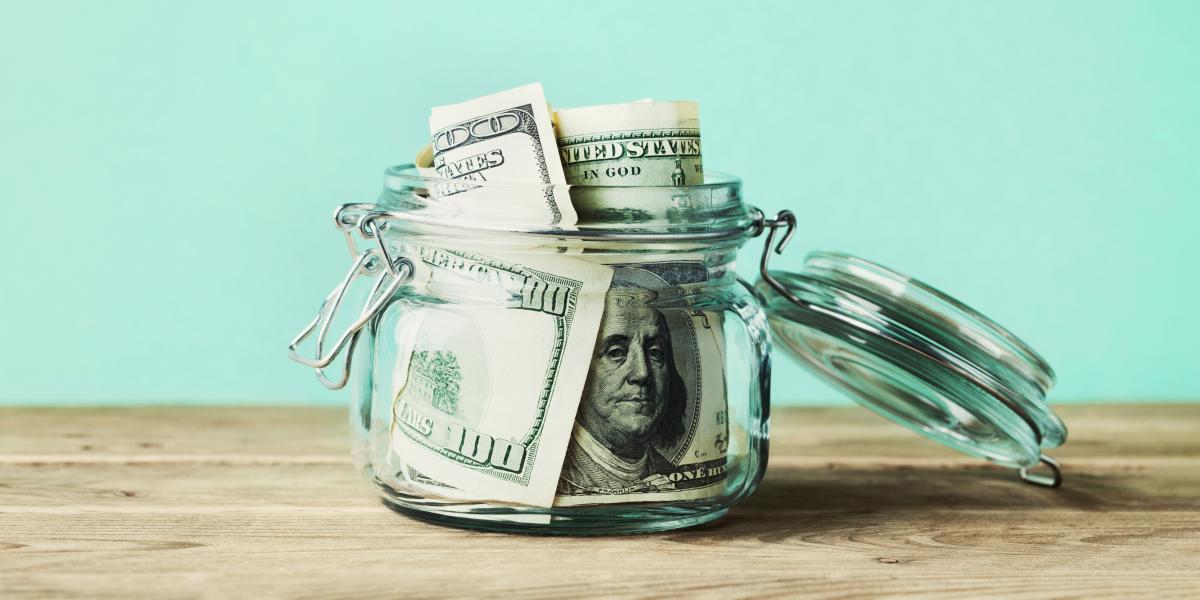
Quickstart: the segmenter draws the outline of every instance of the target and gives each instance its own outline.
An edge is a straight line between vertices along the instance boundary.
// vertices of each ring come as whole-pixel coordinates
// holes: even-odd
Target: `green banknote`
[[[403,314],[394,334],[401,353],[394,372],[392,446],[410,468],[480,498],[538,506],[550,506],[581,395],[612,270],[604,266],[565,256],[541,257],[531,253],[498,256],[429,247],[418,250],[422,267],[428,269],[427,292],[447,302],[422,304]]]

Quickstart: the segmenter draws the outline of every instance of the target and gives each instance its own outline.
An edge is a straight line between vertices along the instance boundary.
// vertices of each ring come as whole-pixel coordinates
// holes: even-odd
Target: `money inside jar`
[[[403,315],[393,334],[402,353],[394,366],[391,446],[401,475],[410,485],[452,498],[508,502],[539,507],[703,499],[724,492],[728,443],[723,316],[688,305],[693,290],[708,285],[716,263],[704,249],[635,255],[564,247],[552,252],[447,246],[418,248],[420,285],[436,294],[495,298],[495,302],[460,305],[455,311],[426,305]],[[676,188],[703,183],[698,107],[694,102],[639,101],[552,111],[538,83],[431,110],[430,142],[415,159],[419,174],[439,180],[432,195],[475,221],[531,219],[565,229],[586,221],[631,226],[653,219],[674,219],[703,208]],[[541,184],[508,195],[485,193],[486,183]],[[662,188],[658,195],[624,194],[620,187]]]

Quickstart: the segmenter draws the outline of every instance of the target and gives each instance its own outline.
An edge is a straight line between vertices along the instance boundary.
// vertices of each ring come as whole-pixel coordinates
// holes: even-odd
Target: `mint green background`
[[[1200,135],[1200,2],[1136,2],[640,2],[539,3],[11,2],[0,7],[0,308],[0,403],[340,402],[284,356],[284,346],[349,262],[329,219],[334,204],[374,199],[384,166],[407,161],[427,136],[427,109],[540,79],[557,107],[647,98],[692,98],[701,102],[706,166],[741,175],[750,201],[769,210],[790,207],[800,215],[800,234],[784,265],[797,266],[807,249],[839,249],[864,255],[941,286],[1005,324],[1043,352],[1060,374],[1056,401],[1200,399],[1198,339]],[[797,368],[777,360],[776,402],[846,402]],[[757,242],[743,256],[749,273]]]

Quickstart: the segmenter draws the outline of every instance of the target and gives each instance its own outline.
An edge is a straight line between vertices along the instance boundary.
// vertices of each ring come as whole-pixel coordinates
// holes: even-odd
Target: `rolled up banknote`
[[[708,268],[700,261],[667,260],[615,265],[588,377],[558,486],[555,506],[697,499],[718,495],[726,489],[726,454],[729,446],[723,317],[719,312],[689,309],[683,300],[692,288],[708,285]]]
[[[724,493],[729,439],[723,318],[719,312],[690,309],[682,298],[709,283],[710,272],[702,252],[671,256],[643,256],[641,261],[608,265],[615,270],[570,445],[564,462],[554,505],[558,506],[700,499]],[[559,152],[581,222],[608,228],[670,227],[679,231],[706,226],[706,218],[721,214],[728,199],[713,197],[707,190],[676,189],[703,183],[698,108],[695,102],[661,102],[645,101],[562,110],[555,113]],[[590,186],[638,186],[644,189],[626,191]]]
[[[406,255],[417,263],[419,293],[447,300],[447,304],[415,304],[396,322],[396,346],[401,349],[393,370],[392,450],[404,465],[405,478],[431,489],[445,489],[448,496],[547,507],[552,503],[565,452],[568,445],[612,271],[608,267],[576,258],[507,247],[497,242],[485,250],[440,247],[434,235],[425,242],[406,245]],[[577,220],[568,195],[558,186],[565,183],[555,144],[549,111],[540,85],[534,84],[431,110],[432,151],[417,154],[417,172],[447,180],[430,187],[430,200],[457,208],[458,224],[506,222],[567,227]],[[490,186],[483,182],[523,184]]]
[[[510,501],[543,507],[542,497],[529,496],[547,480],[544,470],[560,464],[554,506],[703,499],[724,493],[729,445],[723,316],[719,312],[695,310],[678,301],[709,284],[710,267],[690,256],[684,259],[609,265],[613,273],[605,298],[604,312],[591,354],[583,357],[577,347],[554,368],[553,345],[528,333],[538,328],[533,317],[510,316],[498,310],[444,311],[423,309],[406,316],[394,331],[398,347],[413,349],[395,367],[394,446],[403,460],[403,478],[420,490],[460,501]],[[565,422],[561,409],[572,404],[569,397],[554,395],[540,424],[529,419],[527,401],[539,384],[560,389],[565,395],[580,389],[578,361],[589,361],[574,421]],[[523,458],[532,476],[526,484],[514,485],[511,470]],[[555,257],[555,262],[576,263],[579,259]],[[509,344],[520,344],[522,353],[509,352]],[[546,366],[546,378],[536,377],[540,365]],[[537,439],[520,433],[537,430]]]
[[[432,479],[477,498],[535,506],[551,506],[580,399],[612,271],[607,267],[567,256],[503,255],[424,247],[418,257],[430,272],[427,288],[439,288],[438,297],[460,300],[446,305],[423,305],[403,314],[396,327],[397,345],[403,349],[394,370],[392,449],[403,457],[405,464]]]
[[[564,109],[556,111],[556,133],[560,157],[568,183],[582,185],[623,186],[685,186],[703,183],[698,104],[690,101],[642,101]]]
[[[442,185],[433,191],[440,200],[459,203],[464,213],[474,219],[568,227],[577,221],[568,195],[553,186],[567,183],[561,164],[556,158],[553,125],[541,85],[536,83],[452,105],[435,107],[430,115],[432,166],[438,177],[462,182]],[[472,182],[500,182],[529,184],[502,196],[493,190],[484,191]]]

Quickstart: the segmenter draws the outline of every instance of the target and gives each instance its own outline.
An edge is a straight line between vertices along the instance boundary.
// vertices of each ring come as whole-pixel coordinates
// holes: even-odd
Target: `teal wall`
[[[334,204],[374,199],[384,166],[407,161],[427,136],[427,108],[538,80],[558,107],[644,98],[694,98],[701,103],[706,167],[740,174],[751,202],[770,210],[788,207],[800,214],[800,235],[786,263],[796,267],[806,249],[838,249],[862,254],[942,286],[1010,327],[1044,353],[1059,372],[1058,401],[1200,399],[1198,355],[1200,112],[1200,3],[1194,2],[637,2],[326,2],[7,2],[0,9],[0,403],[339,402],[346,396],[323,391],[309,373],[285,359],[284,345],[347,265],[348,255],[329,218]],[[776,400],[791,403],[843,402],[797,368],[777,363]]]

